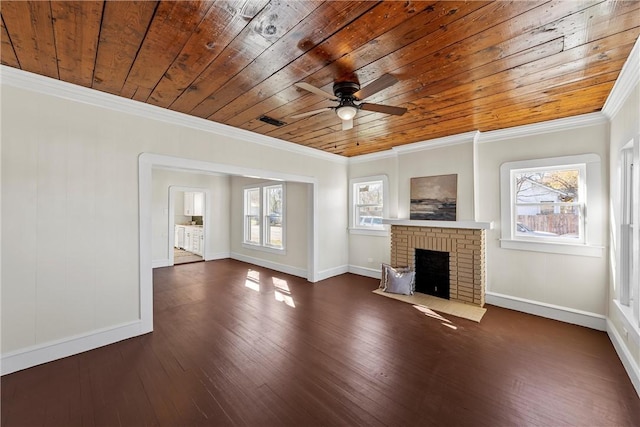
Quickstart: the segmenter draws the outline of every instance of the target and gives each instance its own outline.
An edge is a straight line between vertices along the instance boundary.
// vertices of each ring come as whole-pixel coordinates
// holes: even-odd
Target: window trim
[[[381,224],[380,226],[370,227],[359,226],[355,220],[356,215],[355,204],[356,200],[355,193],[355,186],[365,183],[381,181],[383,186],[383,200],[382,204],[383,218],[388,218],[389,204],[389,184],[387,175],[376,175],[372,176],[364,176],[350,179],[349,184],[349,233],[353,234],[379,236],[388,236],[390,228],[388,224]]]
[[[282,255],[286,254],[286,183],[279,181],[270,181],[257,184],[247,185],[243,187],[243,213],[242,217],[243,227],[243,235],[242,244],[243,248],[278,254]],[[282,187],[282,248],[266,244],[266,235],[265,218],[267,217],[265,195],[265,188],[278,186]],[[247,240],[247,190],[259,190],[259,213],[258,217],[259,221],[259,243],[255,243]]]
[[[243,243],[252,247],[255,246],[260,246],[262,243],[262,214],[261,216],[262,206],[261,199],[262,195],[261,188],[254,186],[248,186],[243,189]],[[248,234],[248,230],[250,227],[248,220],[249,217],[255,215],[249,215],[247,212],[248,198],[248,191],[254,191],[257,190],[258,192],[259,208],[258,206],[259,212],[257,216],[259,228],[258,243],[252,241],[247,239]]]
[[[598,228],[600,221],[592,220],[602,215],[602,209],[594,200],[603,200],[602,195],[601,160],[596,153],[509,162],[502,164],[500,168],[501,235],[500,247],[506,249],[596,257],[604,257],[604,247],[602,243],[602,233]],[[550,239],[538,238],[534,240],[515,236],[514,191],[512,187],[513,170],[531,169],[560,168],[584,164],[585,181],[581,186],[580,200],[583,207],[581,223],[583,239],[580,243],[563,239]],[[594,206],[588,204],[589,199]]]
[[[262,246],[269,249],[279,251],[279,252],[284,250],[286,238],[285,233],[285,197],[286,199],[285,191],[285,187],[283,183],[273,183],[262,186],[262,230],[261,234],[262,240]],[[275,246],[267,243],[267,234],[270,227],[268,223],[269,212],[267,210],[268,206],[266,190],[270,188],[274,188],[277,187],[281,187],[282,191],[282,211],[281,215],[282,233],[281,235],[282,247]]]
[[[621,150],[619,154],[620,201],[619,199],[620,216],[619,235],[617,241],[617,251],[618,255],[616,296],[614,300],[618,308],[625,318],[634,328],[636,332],[640,331],[640,262],[637,257],[640,252],[640,232],[638,225],[640,221],[640,174],[636,166],[640,160],[640,134],[627,143]],[[633,170],[630,168],[633,163]]]

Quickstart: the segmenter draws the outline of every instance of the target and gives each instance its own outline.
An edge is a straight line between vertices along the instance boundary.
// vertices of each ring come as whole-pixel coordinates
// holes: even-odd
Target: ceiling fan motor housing
[[[355,99],[354,94],[360,90],[360,84],[353,82],[338,82],[333,84],[333,89],[335,96],[341,99],[347,98],[351,99]]]

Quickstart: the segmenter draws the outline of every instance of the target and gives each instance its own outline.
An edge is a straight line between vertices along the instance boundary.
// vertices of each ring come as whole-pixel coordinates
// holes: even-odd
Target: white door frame
[[[218,173],[231,175],[257,177],[274,180],[298,182],[310,184],[309,202],[310,206],[308,220],[309,228],[307,274],[307,280],[313,283],[320,281],[317,268],[318,264],[318,225],[316,220],[318,207],[318,198],[317,179],[313,177],[228,165],[150,153],[141,153],[138,159],[139,219],[139,280],[141,333],[151,332],[153,328],[153,288],[152,265],[152,169],[156,167],[187,171],[198,173]],[[212,210],[207,207],[208,212]]]
[[[169,266],[174,266],[174,252],[173,250],[175,242],[175,195],[179,192],[198,192],[204,194],[204,198],[203,227],[202,231],[204,236],[203,241],[202,256],[205,261],[210,260],[207,256],[207,250],[208,246],[207,242],[208,224],[212,223],[210,216],[211,208],[210,210],[211,190],[207,188],[178,186],[169,185],[168,210],[169,219],[168,222],[168,254]]]

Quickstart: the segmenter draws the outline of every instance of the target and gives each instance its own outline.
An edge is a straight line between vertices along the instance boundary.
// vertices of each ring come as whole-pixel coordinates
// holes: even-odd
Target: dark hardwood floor
[[[323,425],[376,426],[428,426],[435,425],[510,426],[519,425],[562,426],[640,426],[640,401],[605,333],[491,306],[480,324],[446,315],[449,322],[425,315],[407,304],[376,295],[377,280],[347,274],[312,285],[295,277],[232,260],[220,260],[154,270],[155,332],[2,377],[2,426],[88,426],[197,425],[298,426]]]

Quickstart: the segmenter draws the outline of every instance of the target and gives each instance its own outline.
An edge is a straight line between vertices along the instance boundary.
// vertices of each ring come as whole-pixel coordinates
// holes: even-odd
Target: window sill
[[[519,240],[501,239],[500,242],[500,247],[504,249],[509,249],[526,251],[550,253],[571,255],[603,258],[605,248],[601,246],[586,245],[580,244],[558,243],[540,242]]]
[[[265,252],[272,253],[280,255],[286,255],[286,251],[284,248],[280,249],[264,246],[246,243],[242,243],[243,248],[248,249]]]
[[[353,228],[349,228],[349,232],[350,234],[359,235],[365,235],[382,237],[386,237],[390,234],[388,229],[373,229]]]

